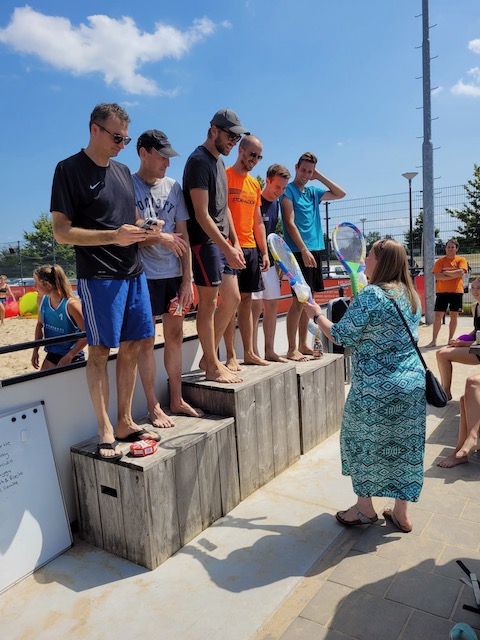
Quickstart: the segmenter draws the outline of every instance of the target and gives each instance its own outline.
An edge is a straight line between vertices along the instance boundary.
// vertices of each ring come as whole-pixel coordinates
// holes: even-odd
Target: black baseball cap
[[[221,129],[227,130],[235,134],[245,134],[249,135],[249,132],[243,127],[237,114],[230,109],[222,109],[217,111],[209,124],[219,127]]]
[[[140,135],[137,141],[137,153],[142,148],[155,148],[160,154],[166,158],[174,157],[179,155],[172,147],[170,142],[165,133],[159,130],[154,129],[146,131]]]

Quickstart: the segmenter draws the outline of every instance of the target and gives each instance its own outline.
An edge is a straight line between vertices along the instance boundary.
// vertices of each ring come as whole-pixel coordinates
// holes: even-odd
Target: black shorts
[[[58,363],[65,354],[62,354],[54,352],[47,352],[45,360],[52,363],[52,364],[57,365]],[[85,360],[85,355],[83,351],[74,356],[71,362],[71,364],[78,362],[81,362]]]
[[[250,293],[262,291],[264,290],[263,280],[261,276],[261,256],[257,246],[253,248],[242,248],[246,264],[246,268],[238,271],[239,289],[241,293]]]
[[[223,253],[215,243],[211,242],[203,244],[192,246],[192,266],[194,282],[197,286],[212,287],[217,287],[221,285],[223,275],[236,275],[237,271],[233,269],[229,266]]]
[[[310,251],[316,261],[317,265],[315,268],[305,266],[303,260],[301,252],[294,252],[294,255],[299,265],[306,282],[309,286],[312,292],[312,293],[319,292],[324,290],[324,285],[322,271],[321,251]]]
[[[438,293],[436,296],[435,306],[434,311],[442,312],[446,311],[448,306],[450,308],[450,312],[458,312],[462,311],[463,294],[459,293]]]
[[[147,282],[149,291],[152,310],[152,315],[159,316],[168,312],[170,301],[177,296],[181,285],[182,279],[181,277],[173,277],[175,278],[155,279],[147,279]]]

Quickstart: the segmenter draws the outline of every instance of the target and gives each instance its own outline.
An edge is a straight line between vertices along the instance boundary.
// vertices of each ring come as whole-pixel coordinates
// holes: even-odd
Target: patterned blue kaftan
[[[422,487],[426,421],[425,372],[396,308],[380,287],[371,285],[364,288],[353,301],[342,319],[330,328],[336,343],[352,349],[352,386],[345,404],[340,437],[342,466],[342,475],[351,475],[354,492],[361,497],[383,496],[417,502]],[[407,295],[401,290],[397,302],[416,340],[418,336],[418,326],[421,316],[420,302],[416,315],[412,313]]]

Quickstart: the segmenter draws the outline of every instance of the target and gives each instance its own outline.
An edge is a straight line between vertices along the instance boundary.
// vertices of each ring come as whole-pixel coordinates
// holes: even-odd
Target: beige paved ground
[[[480,476],[480,463],[476,456],[470,456],[470,462],[451,469],[442,469],[435,464],[438,459],[448,454],[455,445],[459,416],[459,400],[467,374],[480,373],[480,368],[457,365],[454,372],[453,399],[445,409],[429,409],[425,466],[425,483],[419,502],[411,510],[415,530],[409,534],[400,533],[382,519],[373,526],[348,529],[317,562],[257,636],[255,640],[324,640],[356,639],[363,640],[436,640],[449,637],[449,632],[456,622],[466,622],[480,631],[480,614],[463,610],[463,604],[475,605],[472,589],[459,580],[464,575],[455,561],[460,558],[473,571],[480,575],[480,491],[477,483]],[[422,326],[420,330],[420,346],[428,344],[431,336],[431,327]],[[436,371],[434,349],[422,349],[428,364]],[[447,328],[442,326],[439,344],[446,343]],[[376,508],[381,513],[386,500],[376,499]],[[469,327],[471,320],[462,319],[461,324]],[[343,509],[349,505],[337,505]]]

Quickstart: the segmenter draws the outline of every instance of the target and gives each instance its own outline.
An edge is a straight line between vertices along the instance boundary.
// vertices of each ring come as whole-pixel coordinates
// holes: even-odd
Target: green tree
[[[366,234],[365,239],[367,252],[369,251],[374,243],[381,239],[381,237],[380,233],[376,231],[373,231]]]
[[[421,255],[422,251],[421,249],[422,245],[424,214],[423,209],[420,209],[418,216],[417,216],[412,230],[413,246],[413,256],[417,256]],[[404,245],[408,255],[410,252],[410,230],[404,233]],[[443,244],[439,237],[440,231],[439,227],[434,229],[435,244],[441,247]]]
[[[40,217],[33,221],[33,226],[34,230],[30,232],[24,231],[23,234],[25,242],[22,248],[22,260],[24,267],[24,275],[30,275],[34,268],[42,264],[60,264],[64,269],[68,276],[75,276],[75,254],[73,245],[58,244],[54,239],[52,221],[50,214],[41,212]]]
[[[461,246],[462,252],[469,253],[477,253],[480,245],[480,165],[474,164],[474,170],[472,179],[467,182],[464,186],[467,196],[467,200],[462,209],[454,209],[446,208],[446,211],[453,217],[457,218],[463,224],[456,229],[457,238]]]

